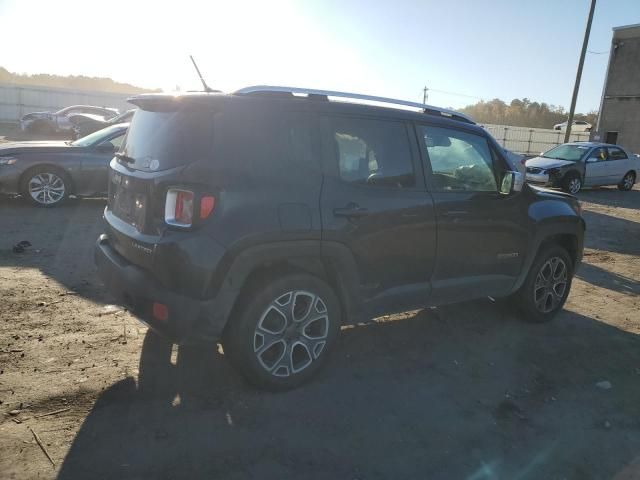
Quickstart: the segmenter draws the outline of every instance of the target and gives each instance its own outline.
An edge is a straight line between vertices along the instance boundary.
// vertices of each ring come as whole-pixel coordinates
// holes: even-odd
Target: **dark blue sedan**
[[[20,194],[37,206],[50,207],[58,205],[70,195],[81,196],[89,196],[106,193],[108,183],[108,164],[120,146],[128,127],[126,123],[109,127],[72,142],[68,141],[37,141],[0,144],[0,194]]]

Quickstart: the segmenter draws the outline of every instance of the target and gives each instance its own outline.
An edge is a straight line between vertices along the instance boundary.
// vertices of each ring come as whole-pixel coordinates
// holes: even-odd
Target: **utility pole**
[[[591,4],[588,18],[581,53],[578,66],[572,99],[564,142],[568,144],[570,137],[571,131],[579,89],[584,63],[587,48],[589,39],[590,33],[596,2],[596,0],[591,0]]]
[[[426,103],[428,99],[428,89],[426,85],[423,90],[423,104],[427,104]]]

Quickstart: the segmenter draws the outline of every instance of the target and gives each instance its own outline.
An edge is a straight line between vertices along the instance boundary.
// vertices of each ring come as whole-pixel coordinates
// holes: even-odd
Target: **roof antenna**
[[[214,90],[209,87],[203,77],[192,55],[190,55],[190,58],[193,64],[202,83],[205,92],[219,92],[219,90]]]

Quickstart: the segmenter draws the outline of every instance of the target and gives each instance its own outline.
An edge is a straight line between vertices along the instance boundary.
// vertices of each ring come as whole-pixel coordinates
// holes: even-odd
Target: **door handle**
[[[369,213],[368,209],[360,207],[356,204],[349,204],[348,206],[340,208],[335,208],[333,211],[334,216],[341,217],[363,217],[368,215]]]

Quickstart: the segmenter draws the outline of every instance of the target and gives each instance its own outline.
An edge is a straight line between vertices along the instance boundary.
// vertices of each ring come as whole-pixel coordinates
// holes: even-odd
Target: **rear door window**
[[[609,156],[609,160],[619,160],[626,159],[628,158],[626,154],[622,149],[614,147],[610,147],[608,148]]]
[[[335,146],[338,164],[339,177],[346,182],[374,187],[407,188],[416,186],[416,182],[408,134],[406,125],[400,122],[374,119],[335,117],[330,119],[330,133]]]

